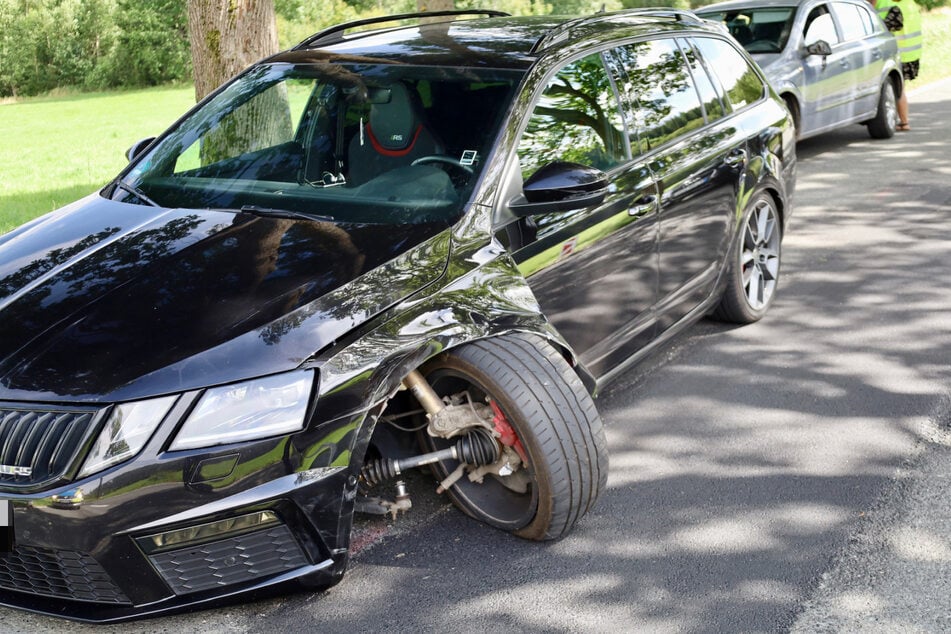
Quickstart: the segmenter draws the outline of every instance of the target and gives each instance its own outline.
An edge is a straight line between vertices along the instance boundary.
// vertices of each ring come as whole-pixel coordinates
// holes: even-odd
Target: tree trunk
[[[188,27],[197,102],[253,63],[278,51],[278,41],[273,0],[188,0]],[[233,114],[220,122],[219,127],[204,137],[200,151],[202,166],[288,140],[290,123],[286,92],[281,85],[259,95]]]
[[[417,0],[417,7],[420,12],[427,11],[431,11],[454,10],[454,0]]]
[[[277,31],[273,0],[188,0],[188,29],[194,73],[196,100],[201,100],[220,85],[259,59],[278,51]]]

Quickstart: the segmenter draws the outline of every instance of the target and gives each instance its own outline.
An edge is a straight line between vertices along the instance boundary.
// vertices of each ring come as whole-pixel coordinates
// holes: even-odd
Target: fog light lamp
[[[190,545],[198,544],[253,531],[262,528],[281,523],[274,511],[260,511],[254,513],[161,533],[136,539],[147,555]]]

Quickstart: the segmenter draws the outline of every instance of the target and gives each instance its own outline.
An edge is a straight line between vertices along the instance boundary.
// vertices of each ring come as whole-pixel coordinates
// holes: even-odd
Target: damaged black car
[[[0,555],[0,604],[81,620],[107,622],[176,610],[266,589],[329,587],[344,575],[354,512],[413,513],[406,472],[428,469],[438,490],[474,519],[531,540],[561,539],[585,516],[607,484],[608,460],[604,430],[592,398],[600,387],[704,314],[743,324],[762,318],[775,296],[795,174],[794,132],[787,112],[748,56],[721,30],[681,10],[636,10],[577,18],[515,18],[492,12],[442,12],[339,25],[253,66],[204,100],[163,134],[132,146],[129,167],[99,192],[0,237],[0,504],[5,505],[13,546]]]

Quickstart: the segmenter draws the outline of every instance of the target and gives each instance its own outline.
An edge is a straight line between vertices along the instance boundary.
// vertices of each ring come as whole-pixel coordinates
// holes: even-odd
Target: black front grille
[[[89,602],[117,604],[131,604],[129,600],[94,559],[86,554],[69,551],[56,551],[17,546],[11,553],[0,553],[0,588],[25,592],[30,594]]]
[[[175,593],[179,595],[245,582],[308,565],[306,557],[287,526],[277,526],[272,528],[200,545],[152,555],[150,559]]]
[[[30,485],[46,481],[62,474],[70,464],[94,422],[96,411],[70,411],[51,409],[25,409],[0,407],[0,485]]]

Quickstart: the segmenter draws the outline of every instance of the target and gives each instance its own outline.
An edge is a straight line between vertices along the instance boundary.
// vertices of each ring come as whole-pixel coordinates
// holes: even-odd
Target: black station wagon
[[[513,18],[492,11],[427,13],[339,25],[255,65],[203,101],[162,135],[132,146],[129,166],[101,191],[0,237],[0,497],[14,541],[0,557],[0,604],[89,621],[116,621],[282,586],[326,587],[338,582],[346,569],[354,512],[399,514],[412,506],[406,471],[425,465],[458,508],[475,519],[532,540],[559,539],[585,515],[607,483],[605,431],[591,398],[600,386],[706,313],[738,323],[759,320],[776,295],[783,230],[789,217],[796,162],[790,116],[748,56],[725,32],[685,11],[638,10],[576,18]]]

